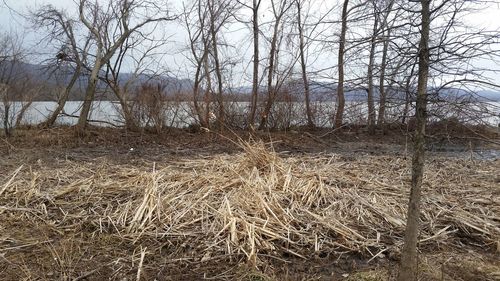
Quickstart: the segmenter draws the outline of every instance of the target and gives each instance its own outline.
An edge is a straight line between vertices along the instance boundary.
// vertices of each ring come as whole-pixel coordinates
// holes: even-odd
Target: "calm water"
[[[164,117],[166,126],[181,127],[186,127],[195,122],[194,114],[190,103],[185,102],[166,104]],[[93,122],[105,126],[112,124],[119,126],[123,124],[123,119],[120,113],[120,106],[117,102],[103,101],[93,102],[90,119],[94,121],[103,121],[107,123]],[[56,102],[34,102],[26,112],[22,123],[34,125],[44,121],[56,107]],[[276,107],[276,111],[286,118],[290,125],[300,125],[305,124],[305,118],[303,112],[305,112],[303,103],[277,103]],[[486,103],[479,106],[475,105],[468,108],[469,113],[475,116],[480,112],[489,111],[482,116],[481,121],[494,126],[500,125],[500,102],[495,103]],[[331,102],[317,102],[312,105],[316,118],[316,123],[320,126],[328,127],[332,126],[331,116],[334,111],[335,103]],[[366,104],[362,102],[348,102],[345,109],[346,118],[346,122],[356,124],[363,124],[366,118],[367,108]],[[64,109],[65,115],[58,117],[57,124],[64,125],[72,125],[76,124],[82,102],[76,101],[66,102]],[[231,114],[233,118],[244,120],[246,111],[249,105],[245,102],[234,103],[228,104],[227,111]],[[387,116],[388,120],[392,120],[397,119],[402,110],[401,106],[387,107]],[[444,110],[436,106],[434,109],[441,116],[452,116],[459,111],[451,109]],[[14,113],[20,110],[22,103],[14,103],[12,107]],[[0,120],[3,116],[3,104],[0,102]],[[477,120],[466,120],[466,121],[476,122]]]

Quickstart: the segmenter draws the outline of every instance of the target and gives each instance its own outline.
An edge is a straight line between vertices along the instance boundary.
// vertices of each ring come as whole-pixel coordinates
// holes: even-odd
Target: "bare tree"
[[[209,30],[211,39],[211,54],[213,58],[215,66],[215,72],[217,80],[217,90],[216,94],[218,105],[218,121],[220,128],[223,128],[225,123],[225,116],[224,101],[223,94],[224,96],[223,81],[222,72],[220,59],[219,54],[218,33],[220,29],[220,25],[216,27],[219,17],[221,17],[221,12],[224,11],[231,2],[226,0],[207,0],[210,22],[209,26]]]
[[[1,34],[0,43],[0,97],[2,104],[2,117],[3,129],[6,137],[10,137],[12,124],[11,121],[11,109],[12,105],[11,90],[11,85],[15,80],[15,68],[20,61],[22,56],[22,49],[14,38],[8,35]]]
[[[88,80],[85,96],[77,126],[79,133],[85,129],[96,90],[99,79],[99,73],[104,65],[114,56],[116,52],[126,41],[132,34],[139,33],[144,26],[164,21],[168,21],[175,20],[175,17],[169,16],[167,12],[158,8],[163,5],[144,0],[122,0],[112,1],[106,6],[99,5],[98,2],[91,3],[87,0],[79,0],[78,7],[79,15],[79,19],[92,35],[92,39],[95,45],[94,52],[94,60]]]
[[[3,113],[1,117],[3,122],[2,123],[4,131],[4,133],[6,137],[10,137],[11,135],[11,127],[10,116],[11,102],[8,97],[9,93],[10,90],[8,85],[3,83],[1,84],[0,85],[0,96],[2,103],[3,107],[2,109]]]
[[[297,12],[297,23],[299,35],[300,62],[302,74],[302,80],[304,88],[305,103],[306,107],[307,124],[309,128],[315,128],[314,119],[310,103],[310,88],[308,79],[307,68],[306,55],[305,51],[304,28],[304,24],[302,21],[302,12],[303,0],[295,0],[296,4]]]
[[[405,241],[400,264],[400,270],[398,280],[403,281],[417,280],[417,246],[419,230],[420,206],[421,188],[424,170],[425,142],[425,136],[427,97],[427,86],[429,71],[429,40],[431,16],[430,7],[430,0],[421,0],[421,36],[418,51],[418,83],[417,90],[416,121],[417,123],[415,133],[413,158],[412,163],[412,173],[410,199],[409,199],[405,237]]]
[[[149,67],[150,63],[155,61],[154,57],[161,55],[155,51],[164,45],[164,40],[150,40],[148,38],[151,33],[128,37],[125,41],[119,48],[116,53],[105,65],[105,73],[100,78],[108,86],[118,99],[125,123],[125,127],[129,130],[137,130],[141,124],[135,119],[132,113],[132,106],[129,102],[131,98],[131,91],[133,91],[133,86],[139,83],[141,79],[153,79],[158,75],[156,70]],[[133,65],[133,70],[126,75],[122,75],[125,60]],[[148,93],[153,91],[144,91]],[[164,91],[156,91],[162,93]]]
[[[224,0],[224,1],[215,0],[207,2],[199,0],[196,0],[189,6],[184,5],[184,9],[183,22],[188,33],[189,41],[189,49],[190,53],[189,58],[196,68],[194,76],[193,91],[193,102],[195,111],[201,126],[209,128],[210,126],[211,104],[214,96],[217,103],[217,122],[221,129],[225,123],[225,112],[224,97],[225,93],[224,86],[224,62],[219,51],[225,44],[220,30],[229,23],[237,6],[235,1]],[[200,92],[203,91],[203,101],[204,107],[200,102]],[[213,89],[213,81],[216,81],[216,90]],[[216,77],[211,77],[214,72]]]
[[[23,48],[23,43],[21,38],[16,35],[12,35],[2,34],[0,38],[0,104],[1,102],[0,113],[4,132],[6,137],[10,137],[15,127],[21,124],[24,114],[31,105],[33,100],[40,90],[38,85],[37,85],[27,71],[23,68],[23,62],[26,56],[26,52]]]
[[[267,70],[267,99],[262,113],[261,114],[261,120],[259,126],[259,130],[264,129],[267,125],[268,119],[270,114],[277,94],[279,89],[274,83],[274,80],[276,68],[276,62],[278,58],[279,46],[279,42],[282,31],[283,19],[288,10],[292,7],[293,3],[286,0],[281,0],[277,4],[275,0],[272,0],[271,3],[273,14],[274,15],[273,30],[270,42],[269,59]]]
[[[248,124],[250,128],[253,128],[257,107],[259,88],[259,66],[260,62],[259,49],[259,13],[259,9],[261,4],[261,0],[252,0],[252,20],[253,42],[253,70],[252,87],[252,91],[250,109],[248,120]]]
[[[343,117],[345,105],[344,86],[344,57],[346,40],[347,24],[348,10],[349,0],[344,0],[343,5],[341,19],[341,29],[339,41],[338,58],[338,74],[337,97],[337,107],[335,119],[335,127],[340,128],[343,123]]]
[[[374,98],[373,72],[375,60],[375,53],[379,30],[379,16],[377,5],[377,1],[372,1],[373,15],[373,28],[370,40],[370,47],[368,67],[367,75],[368,81],[367,92],[368,114],[368,130],[370,134],[375,134],[375,121],[376,115],[375,111]]]
[[[85,63],[87,59],[87,55],[89,50],[91,38],[90,34],[81,40],[77,36],[75,32],[75,27],[78,23],[78,21],[69,17],[64,10],[59,10],[50,5],[42,7],[33,13],[31,17],[36,29],[45,29],[49,32],[45,37],[45,41],[59,49],[58,52],[51,57],[50,63],[55,65],[56,69],[52,71],[53,74],[60,72],[64,74],[69,71],[71,77],[68,83],[62,87],[62,92],[58,94],[57,105],[47,119],[40,125],[43,127],[49,127],[53,126],[57,118],[63,110],[72,90],[86,67]]]
[[[377,122],[378,126],[383,127],[385,122],[386,99],[387,97],[385,84],[387,64],[387,58],[388,54],[391,35],[392,26],[395,21],[389,22],[389,15],[391,14],[395,0],[389,0],[389,2],[383,13],[383,19],[381,24],[382,34],[382,40],[383,44],[382,57],[380,65],[379,82],[379,95],[380,97],[379,102],[379,106],[378,117]],[[399,67],[396,67],[396,73],[399,69]]]
[[[183,20],[184,26],[187,29],[189,42],[189,48],[192,59],[191,60],[196,68],[193,84],[193,104],[198,121],[202,127],[209,128],[208,116],[210,104],[210,96],[205,96],[204,100],[205,102],[205,106],[202,110],[199,100],[199,95],[203,78],[203,72],[205,63],[205,59],[208,54],[208,47],[204,31],[206,19],[206,12],[201,11],[201,1],[195,1],[192,6],[188,7],[187,8],[184,2]],[[195,14],[194,19],[191,19],[191,14]]]

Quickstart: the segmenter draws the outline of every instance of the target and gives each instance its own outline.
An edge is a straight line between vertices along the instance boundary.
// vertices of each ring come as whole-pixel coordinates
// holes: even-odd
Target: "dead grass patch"
[[[359,253],[367,258],[368,262],[385,257],[397,258],[404,230],[410,172],[408,160],[393,156],[363,157],[348,159],[336,154],[319,154],[297,157],[284,157],[262,142],[241,142],[242,152],[232,155],[218,155],[160,163],[118,164],[104,157],[82,161],[63,159],[55,163],[32,165],[21,163],[4,175],[0,185],[0,253],[2,258],[20,268],[17,273],[28,279],[51,278],[40,274],[47,269],[43,261],[36,272],[28,248],[46,252],[42,256],[58,259],[50,267],[63,279],[80,278],[96,269],[102,277],[138,276],[143,279],[153,278],[160,269],[175,261],[199,263],[222,259],[247,263],[251,267],[261,266],[266,260],[285,260],[290,257],[306,260],[323,254],[339,256],[349,253]],[[500,234],[500,191],[495,179],[500,162],[474,162],[456,159],[433,158],[428,161],[424,184],[421,245],[422,249],[444,247],[473,247],[491,252],[497,251]],[[263,274],[241,276],[245,280],[268,280]],[[87,268],[94,261],[100,261],[100,268]],[[70,241],[60,242],[61,237],[80,237]]]

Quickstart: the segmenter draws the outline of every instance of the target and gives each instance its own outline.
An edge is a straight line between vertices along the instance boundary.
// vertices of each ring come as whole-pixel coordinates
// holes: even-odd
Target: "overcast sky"
[[[45,4],[51,4],[58,7],[67,9],[71,13],[76,13],[76,5],[73,0],[0,0],[0,32],[6,32],[23,33],[23,34],[28,45],[36,44],[37,34],[25,32],[28,23],[23,20],[20,16],[16,15],[17,12],[23,14],[27,13],[29,9],[34,9]],[[164,64],[168,66],[170,71],[181,76],[188,76],[189,68],[184,54],[180,52],[185,48],[187,40],[187,34],[182,28],[178,27],[172,26],[171,30],[166,30],[169,36],[169,54],[163,57]],[[251,34],[246,27],[241,25],[229,31],[225,36],[239,53],[243,59],[241,63],[243,70],[247,75],[235,75],[233,79],[242,79],[235,84],[247,84],[250,79],[250,69],[251,53]],[[471,15],[466,18],[469,23],[477,27],[483,27],[489,30],[500,30],[500,1],[493,2],[484,10],[480,13]],[[311,69],[323,69],[331,66],[335,66],[336,61],[334,48],[325,56],[317,55],[311,59]],[[318,0],[316,10],[322,11],[326,10],[326,6],[336,1],[326,0]],[[481,66],[492,68],[500,69],[500,66],[494,62],[481,62]],[[183,0],[169,0],[173,7],[180,10]],[[499,85],[500,83],[500,74],[489,74],[489,76],[494,78]],[[264,6],[262,17],[262,21],[266,21],[266,16],[270,17]],[[326,76],[334,76],[335,70],[325,72]],[[5,3],[15,11],[7,9],[4,3]],[[265,6],[268,0],[263,0]]]

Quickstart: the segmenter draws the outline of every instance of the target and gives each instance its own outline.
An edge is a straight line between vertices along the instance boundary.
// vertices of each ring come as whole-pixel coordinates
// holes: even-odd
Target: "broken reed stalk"
[[[20,165],[12,174],[12,175],[8,181],[3,185],[2,189],[0,189],[0,196],[4,193],[13,181],[19,172],[20,172],[24,165]]]
[[[147,247],[143,249],[141,248],[140,258],[140,262],[139,263],[136,277],[136,281],[140,281],[142,266],[143,268],[143,264],[146,253]]]

